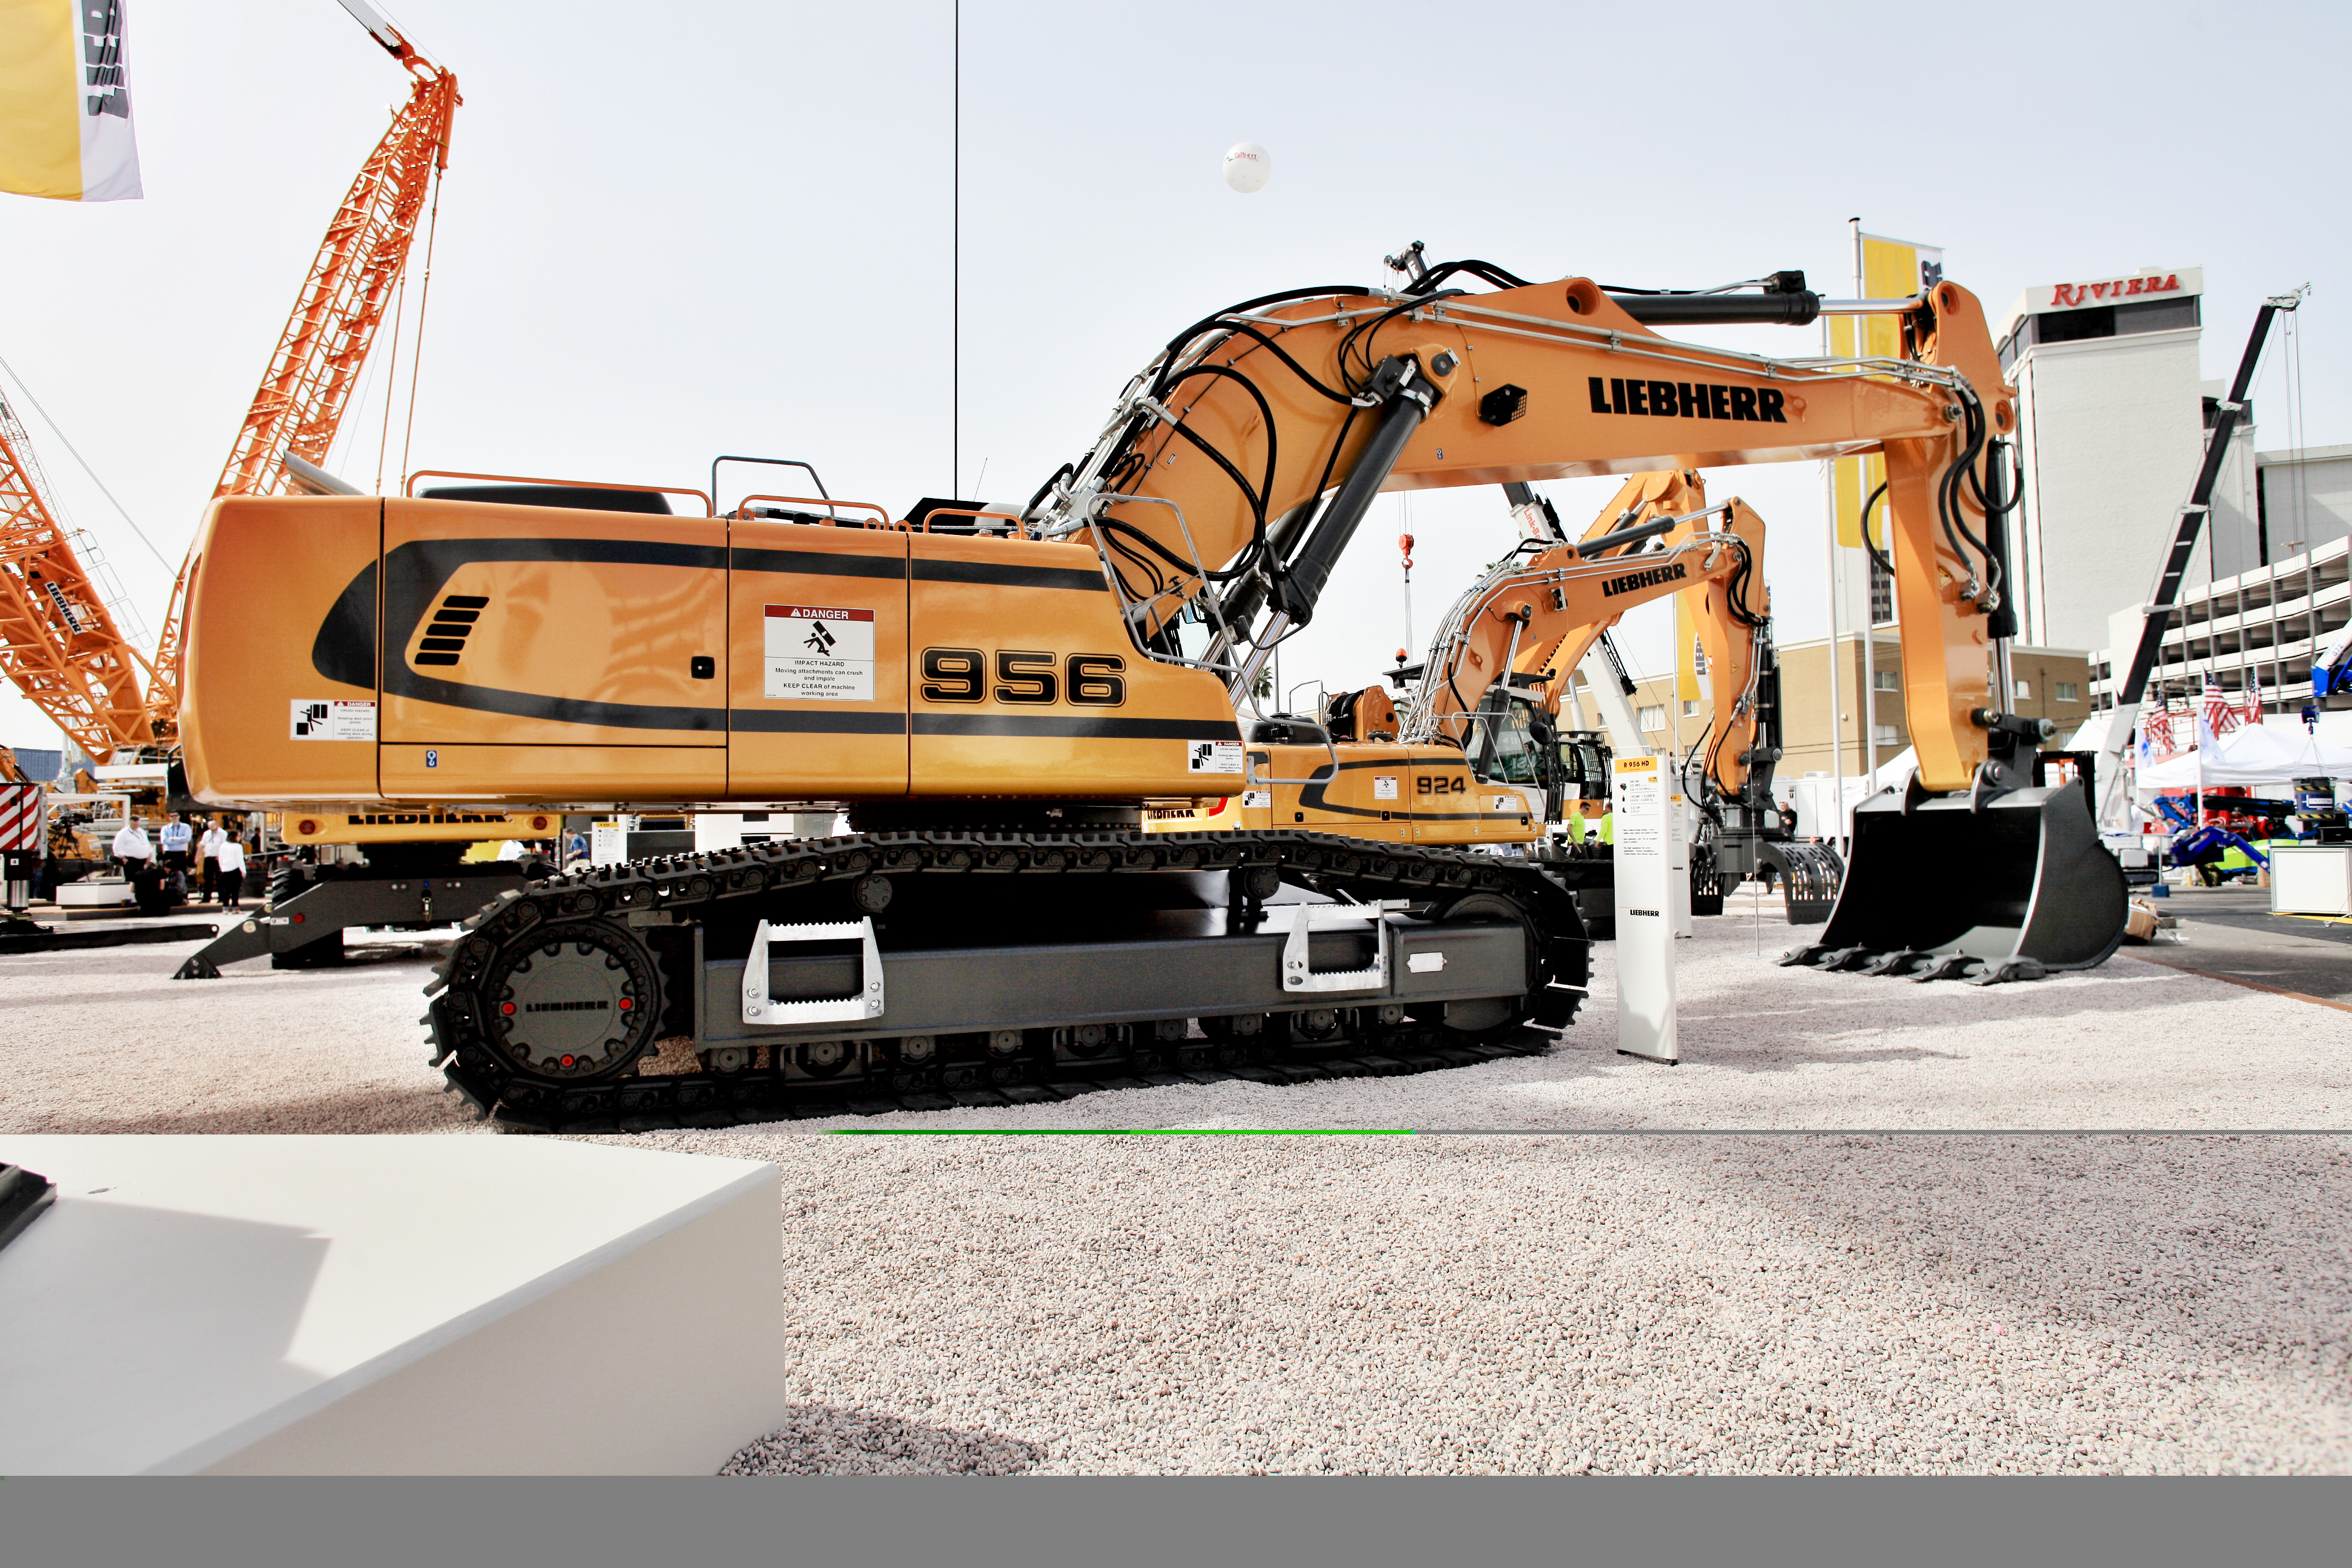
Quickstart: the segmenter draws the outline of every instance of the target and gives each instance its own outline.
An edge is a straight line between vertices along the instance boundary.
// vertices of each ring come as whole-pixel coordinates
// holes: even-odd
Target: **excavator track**
[[[1269,1083],[1412,1073],[1546,1051],[1552,1029],[1570,1024],[1588,984],[1589,949],[1571,891],[1529,860],[1295,831],[1184,834],[919,831],[871,833],[653,859],[528,883],[472,916],[427,987],[430,1057],[453,1090],[504,1130],[554,1132],[635,1131],[973,1106],[1047,1103],[1110,1089],[1237,1078]],[[1485,935],[1488,952],[1516,949],[1511,926],[1524,929],[1524,963],[1513,953],[1514,994],[1417,1005],[1393,997],[1284,995],[1273,1006],[1055,1025],[1055,994],[1038,994],[1030,1026],[893,1036],[870,1027],[801,1029],[754,1047],[728,1035],[708,976],[748,951],[751,929],[841,933],[864,916],[890,936],[927,921],[1013,926],[1024,910],[1056,910],[1081,925],[1106,910],[1136,910],[1135,921],[1228,921],[1247,935],[1287,884],[1412,933]],[[698,1070],[651,1071],[676,1059],[681,1037],[696,1045]],[[1316,941],[1339,940],[1291,906],[1275,906],[1276,919],[1305,920]]]

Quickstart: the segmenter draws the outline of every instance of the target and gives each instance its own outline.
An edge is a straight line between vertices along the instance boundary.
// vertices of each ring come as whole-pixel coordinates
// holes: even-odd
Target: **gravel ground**
[[[274,972],[264,960],[232,965],[216,980],[180,982],[170,976],[204,942],[0,956],[0,1007],[7,1020],[0,1055],[0,1131],[58,1132],[415,1132],[476,1128],[460,1101],[439,1092],[439,1074],[428,1068],[420,1018],[433,957],[414,939],[352,950],[354,960],[340,969]]]
[[[664,1146],[773,1158],[786,1172],[783,1247],[795,1419],[733,1462],[734,1473],[2342,1471],[2352,1467],[2347,1325],[2352,1322],[2352,1140],[2336,1137],[1757,1136],[837,1140],[676,1134]]]
[[[1240,1081],[1089,1096],[1066,1104],[661,1136],[645,1143],[775,1159],[786,1174],[782,1235],[795,1415],[730,1468],[751,1472],[1837,1470],[2351,1470],[2352,1136],[2228,1136],[2249,1128],[2345,1128],[2352,1015],[2122,958],[2090,974],[1990,990],[1824,975],[1758,963],[1747,921],[1726,916],[1681,949],[1684,1066],[1671,1070],[1614,1056],[1609,946],[1586,1016],[1549,1057],[1409,1078],[1270,1089]],[[0,1131],[479,1131],[426,1068],[417,1017],[430,959],[415,945],[386,947],[340,971],[279,973],[249,963],[212,983],[168,979],[194,943],[0,958],[0,1004],[9,1012]],[[1603,1136],[829,1139],[808,1132],[1119,1126],[1536,1128]],[[1644,1133],[1668,1127],[1832,1129],[1784,1136]],[[2172,1137],[1952,1129],[2191,1128]],[[1790,934],[1767,922],[1768,956]]]
[[[1613,944],[1598,945],[1594,994],[1551,1054],[1433,1074],[1282,1087],[1235,1081],[1095,1094],[1060,1104],[785,1122],[773,1131],[1000,1127],[1678,1128],[2344,1128],[2352,1124],[2352,1015],[2122,957],[2085,973],[1987,989],[1780,969],[1768,960],[1790,942],[1790,927],[1728,916],[1699,921],[1678,963],[1683,1064],[1672,1069],[1615,1054]],[[431,959],[414,942],[383,945],[343,970],[274,972],[257,960],[205,983],[168,978],[195,943],[0,957],[0,1005],[8,1010],[0,1129],[49,1131],[407,1131],[473,1129],[467,1109],[438,1089],[418,1025]]]

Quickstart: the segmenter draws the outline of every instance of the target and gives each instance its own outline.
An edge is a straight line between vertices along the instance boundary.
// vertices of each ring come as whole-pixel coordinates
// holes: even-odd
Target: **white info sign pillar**
[[[1675,970],[1675,882],[1688,879],[1680,796],[1672,789],[1659,757],[1619,757],[1612,761],[1612,788],[1619,1053],[1672,1065],[1679,1060]]]

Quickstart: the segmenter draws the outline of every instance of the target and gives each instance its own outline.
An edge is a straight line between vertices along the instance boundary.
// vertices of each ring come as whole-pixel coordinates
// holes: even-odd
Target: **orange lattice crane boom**
[[[124,637],[52,504],[25,431],[5,400],[0,398],[0,668],[79,747],[103,762],[149,743],[153,736],[140,688],[146,663]]]
[[[295,489],[284,468],[284,453],[323,464],[402,275],[434,181],[446,169],[454,110],[461,100],[454,75],[433,62],[362,0],[340,2],[414,78],[410,96],[360,170],[326,231],[212,497],[278,494]],[[184,563],[160,632],[147,705],[155,741],[168,745],[177,740],[180,645],[189,567]]]

